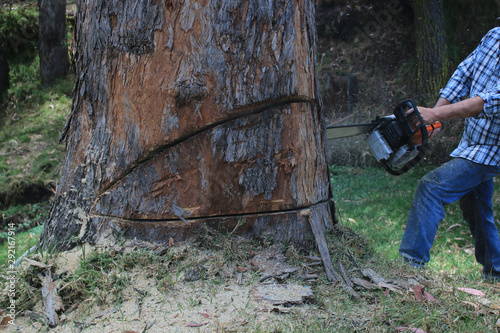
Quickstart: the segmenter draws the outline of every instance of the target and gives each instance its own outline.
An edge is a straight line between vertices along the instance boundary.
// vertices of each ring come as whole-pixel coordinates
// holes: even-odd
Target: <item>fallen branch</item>
[[[343,287],[352,297],[356,299],[360,299],[360,295],[336,272],[332,262],[324,233],[324,229],[319,220],[318,216],[315,216],[314,211],[310,211],[309,214],[308,219],[315,237],[316,243],[322,259],[326,271],[327,279],[331,282],[340,282]]]

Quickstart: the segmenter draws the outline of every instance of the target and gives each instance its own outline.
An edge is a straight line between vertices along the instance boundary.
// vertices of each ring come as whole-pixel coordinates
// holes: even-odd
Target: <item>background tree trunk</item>
[[[76,84],[73,110],[63,135],[67,142],[67,155],[55,201],[41,238],[42,245],[67,249],[78,241],[99,242],[122,235],[157,242],[167,242],[171,236],[176,241],[188,239],[200,228],[224,228],[249,237],[262,237],[268,234],[275,240],[307,246],[313,237],[310,226],[311,219],[327,228],[331,227],[333,219],[322,122],[318,107],[318,87],[315,63],[315,34],[314,5],[312,0],[240,1],[229,0],[141,1],[80,0],[78,4],[76,46]]]
[[[40,70],[41,74],[42,86],[52,86],[55,80],[66,75],[69,67],[69,62],[68,49],[65,44],[66,36],[66,0],[39,0],[39,24],[40,28],[39,43]]]
[[[3,45],[3,41],[1,31],[0,33],[0,102],[1,102],[4,95],[6,93],[9,86],[9,68],[8,64],[7,59]]]
[[[452,70],[448,52],[443,5],[441,0],[413,0],[413,6],[415,17],[417,44],[418,75],[417,80],[417,87],[422,99],[421,103],[434,103],[437,99],[439,90],[445,86],[448,80]]]

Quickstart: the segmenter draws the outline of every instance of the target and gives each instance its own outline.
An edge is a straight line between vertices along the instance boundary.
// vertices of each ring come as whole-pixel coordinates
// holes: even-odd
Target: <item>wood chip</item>
[[[155,324],[156,324],[156,320],[153,320],[153,321],[147,324],[144,328],[142,332],[143,333],[144,333],[148,330]]]
[[[478,296],[485,296],[487,295],[483,292],[476,289],[470,288],[457,288],[457,289],[466,293]]]
[[[137,299],[136,297],[135,302],[137,310],[139,320],[141,317],[142,311],[142,307],[141,305],[142,301],[140,301],[138,297]]]
[[[303,258],[315,261],[322,261],[322,258],[321,257],[311,256],[304,256]]]
[[[57,292],[57,285],[53,282],[50,270],[47,270],[45,277],[42,281],[42,287],[41,289],[43,301],[44,306],[49,325],[53,327],[59,325],[59,318],[57,312],[63,308],[63,303]]]
[[[357,285],[369,290],[374,289],[378,289],[378,286],[374,284],[369,281],[363,279],[357,278],[351,278],[352,282]]]
[[[412,327],[397,327],[396,330],[398,330],[400,332],[407,332],[407,331],[415,333],[425,333],[427,332],[421,329]]]
[[[438,302],[431,294],[425,291],[424,294],[424,296],[427,301],[434,302]]]
[[[371,269],[362,269],[361,273],[366,277],[369,278],[376,284],[382,283],[385,284],[388,282],[377,273]]]
[[[416,300],[420,302],[423,302],[423,294],[422,289],[419,285],[415,285],[413,288],[414,295]]]
[[[447,228],[447,231],[449,231],[454,228],[457,227],[461,226],[461,224],[455,224],[451,225],[451,226]]]
[[[0,323],[0,331],[2,328],[2,326],[6,326],[10,323],[9,322],[13,320],[13,318],[8,315],[4,317]]]
[[[311,280],[315,280],[319,278],[319,275],[317,274],[304,274],[296,276],[296,279],[301,280],[307,281]]]
[[[462,303],[469,305],[473,307],[475,311],[478,311],[479,309],[479,305],[475,303],[467,301],[462,301]]]
[[[146,296],[147,294],[147,292],[145,292],[134,287],[133,288],[134,290],[142,296]]]
[[[284,307],[273,307],[269,312],[273,313],[284,314],[288,313],[292,310],[290,308]]]
[[[403,295],[403,293],[397,286],[389,284],[390,283],[379,283],[378,286],[383,288],[387,288],[387,289],[397,293],[401,295]]]

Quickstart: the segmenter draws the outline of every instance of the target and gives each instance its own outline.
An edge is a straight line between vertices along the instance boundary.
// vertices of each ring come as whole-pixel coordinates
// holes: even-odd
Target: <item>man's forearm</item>
[[[444,98],[440,97],[434,107],[435,108],[440,107],[442,106],[451,104],[451,102],[450,102]]]
[[[477,96],[456,103],[443,105],[435,109],[437,113],[438,120],[442,120],[455,119],[461,118],[474,117],[480,114],[483,109],[484,103],[483,99]]]
[[[443,98],[439,99],[434,108],[426,108],[418,107],[425,124],[431,124],[438,121],[471,117],[474,117],[480,114],[484,105],[484,101],[480,97],[476,96],[456,103],[451,103]]]

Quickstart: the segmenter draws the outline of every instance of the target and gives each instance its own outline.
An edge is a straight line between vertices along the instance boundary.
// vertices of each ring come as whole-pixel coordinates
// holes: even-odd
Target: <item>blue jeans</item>
[[[468,215],[467,221],[475,223],[471,227],[475,240],[475,251],[476,259],[483,267],[483,274],[492,277],[500,277],[500,240],[493,214],[492,200],[493,194],[493,181],[495,176],[500,173],[500,167],[482,165],[460,158],[456,158],[429,173],[420,180],[414,198],[404,234],[399,250],[400,254],[407,260],[418,266],[427,263],[430,259],[430,252],[440,221],[445,217],[444,206],[454,202],[467,195],[467,201],[462,202],[461,207],[464,211],[464,216]]]

